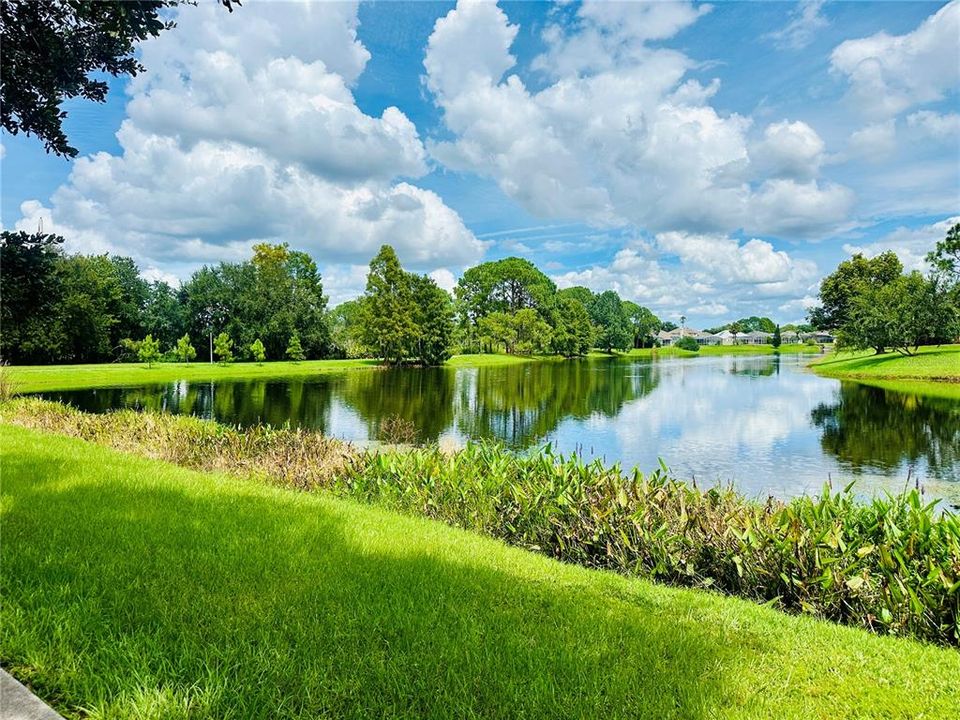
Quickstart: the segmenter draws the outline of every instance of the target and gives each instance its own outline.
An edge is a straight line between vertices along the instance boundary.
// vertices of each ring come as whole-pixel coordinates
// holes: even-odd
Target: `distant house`
[[[799,337],[801,342],[812,340],[816,343],[821,344],[829,344],[835,342],[835,336],[833,331],[814,331],[809,333],[801,333]]]
[[[769,344],[772,339],[772,334],[759,331],[754,331],[734,334],[729,330],[724,330],[715,336],[721,341],[717,344],[728,345],[758,345]]]
[[[734,334],[728,329],[715,334],[708,333],[690,328],[677,328],[669,331],[659,331],[655,337],[661,346],[668,347],[674,344],[682,337],[689,337],[695,340],[700,346],[719,345],[767,345],[772,343],[773,333],[761,331],[753,331]],[[834,343],[834,335],[828,331],[818,331],[811,333],[798,333],[790,330],[781,332],[781,341],[786,344],[799,343],[811,338],[817,343]]]
[[[656,338],[662,346],[668,347],[674,344],[682,337],[688,337],[694,339],[700,346],[709,345],[720,345],[720,339],[715,335],[690,328],[678,328],[668,331],[661,330],[657,333]]]
[[[761,331],[750,331],[750,332],[739,334],[737,337],[737,344],[750,345],[760,345],[769,344],[772,340],[773,334]]]

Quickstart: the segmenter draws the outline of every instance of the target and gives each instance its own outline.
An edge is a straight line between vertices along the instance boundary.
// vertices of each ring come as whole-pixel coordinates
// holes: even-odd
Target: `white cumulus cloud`
[[[823,141],[810,125],[788,120],[768,127],[762,142],[750,143],[751,120],[740,115],[719,113],[709,102],[720,86],[716,79],[705,85],[686,76],[697,64],[678,50],[650,46],[647,41],[668,39],[709,10],[689,3],[606,3],[586,1],[578,8],[576,23],[567,27],[551,25],[543,32],[548,50],[531,64],[550,79],[542,89],[533,90],[514,72],[515,58],[509,53],[518,29],[495,3],[461,2],[436,24],[425,56],[426,82],[454,138],[427,145],[432,155],[449,167],[494,178],[505,193],[538,217],[579,220],[602,226],[635,225],[653,231],[730,232],[740,228],[752,233],[780,232],[805,237],[844,222],[852,204],[852,192],[838,184],[817,181],[825,150]],[[783,201],[783,208],[770,208],[773,201]]]
[[[24,223],[46,214],[50,228],[64,234],[72,251],[128,253],[157,277],[173,274],[183,277],[200,263],[244,258],[255,241],[287,242],[314,255],[321,265],[364,263],[386,242],[395,246],[403,262],[425,269],[443,265],[461,265],[478,260],[486,249],[439,196],[410,182],[427,172],[426,151],[413,123],[397,107],[388,107],[378,116],[367,115],[357,106],[351,89],[371,56],[357,38],[357,3],[285,3],[267,6],[253,3],[241,13],[226,14],[210,3],[178,10],[176,28],[143,45],[145,72],[130,82],[127,115],[118,134],[119,154],[102,152],[77,160],[67,182],[52,194],[48,208],[36,203],[24,205]]]
[[[912,32],[895,36],[880,32],[868,37],[844,41],[834,49],[830,59],[832,69],[849,80],[851,97],[856,106],[873,115],[891,116],[917,105],[941,100],[947,92],[955,92],[960,82],[960,54],[957,47],[960,34],[960,1],[953,0],[928,18]]]

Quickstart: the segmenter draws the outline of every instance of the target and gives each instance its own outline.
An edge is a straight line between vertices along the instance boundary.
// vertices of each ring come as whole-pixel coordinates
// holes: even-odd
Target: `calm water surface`
[[[853,479],[862,495],[902,488],[908,476],[919,479],[929,497],[942,497],[952,504],[960,504],[960,401],[902,394],[816,376],[802,369],[808,358],[793,356],[725,357],[658,360],[591,360],[458,369],[365,369],[308,378],[214,382],[177,382],[158,385],[49,393],[44,396],[98,412],[129,406],[196,415],[242,426],[263,423],[309,428],[351,441],[377,440],[381,421],[396,414],[415,423],[422,441],[463,442],[468,439],[496,439],[519,451],[551,442],[557,449],[651,470],[661,457],[676,475],[704,484],[731,481],[749,495],[786,497],[818,490],[831,476],[835,487]]]

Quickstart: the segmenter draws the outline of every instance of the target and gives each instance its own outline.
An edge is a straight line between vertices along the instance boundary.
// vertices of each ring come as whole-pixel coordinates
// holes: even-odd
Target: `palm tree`
[[[737,335],[743,332],[743,325],[738,321],[733,323],[729,327],[730,332],[733,336],[733,344],[736,345],[737,343]]]

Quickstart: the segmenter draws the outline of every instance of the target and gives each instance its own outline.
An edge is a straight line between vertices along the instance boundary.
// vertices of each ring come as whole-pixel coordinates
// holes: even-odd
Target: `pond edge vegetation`
[[[960,516],[925,501],[918,485],[862,504],[848,488],[825,487],[821,496],[761,502],[747,499],[729,487],[701,489],[671,477],[665,466],[649,474],[555,453],[549,446],[531,455],[516,455],[495,444],[473,443],[452,454],[433,446],[364,450],[314,432],[261,426],[243,430],[196,418],[121,411],[94,416],[60,404],[29,398],[17,398],[0,403],[0,421],[88,440],[98,444],[200,470],[224,471],[303,491],[323,491],[409,514],[435,519],[571,563],[672,584],[719,591],[796,613],[803,613],[881,633],[906,636],[944,645],[960,646]]]

